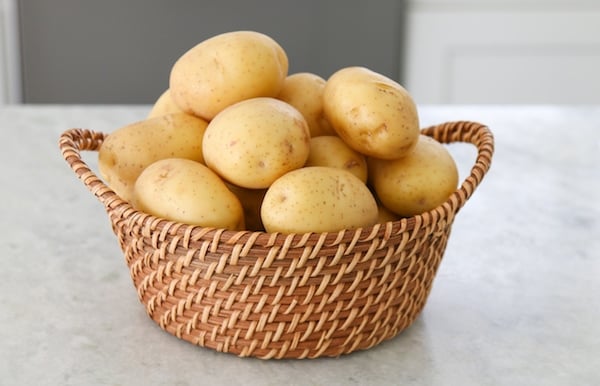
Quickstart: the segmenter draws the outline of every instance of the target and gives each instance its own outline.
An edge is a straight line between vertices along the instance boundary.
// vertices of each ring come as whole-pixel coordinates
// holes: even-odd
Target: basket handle
[[[450,211],[456,212],[467,202],[490,168],[494,149],[494,138],[492,133],[488,127],[480,123],[469,121],[455,121],[453,122],[448,122],[422,129],[421,133],[432,137],[442,143],[447,144],[457,142],[463,142],[473,144],[477,149],[477,153],[474,165],[472,167],[470,173],[455,192],[449,198],[446,203],[451,205]]]
[[[489,170],[494,150],[494,136],[487,126],[476,122],[466,121],[457,121],[455,122],[448,122],[422,129],[421,133],[432,137],[442,143],[464,142],[473,144],[477,149],[477,156],[469,174],[458,189],[452,194],[445,204],[452,205],[448,209],[453,212],[457,211],[466,203]],[[86,129],[69,129],[60,136],[59,145],[63,157],[77,176],[85,185],[104,205],[107,209],[122,206],[124,210],[134,210],[129,203],[123,200],[95,174],[81,157],[81,151],[97,151],[102,144],[107,134]]]
[[[129,203],[123,200],[96,175],[81,157],[81,151],[98,151],[107,135],[107,134],[86,129],[74,128],[66,131],[62,133],[59,139],[59,147],[63,157],[77,176],[84,184],[88,189],[92,193],[102,202],[107,209],[114,209],[120,206],[124,209],[134,210]]]

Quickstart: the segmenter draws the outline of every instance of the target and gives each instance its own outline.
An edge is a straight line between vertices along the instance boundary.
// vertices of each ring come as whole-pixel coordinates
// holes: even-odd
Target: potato
[[[302,114],[290,105],[274,98],[261,97],[245,100],[230,106],[221,112],[208,124],[203,140],[203,154],[207,165],[223,178],[229,182],[242,187],[254,189],[266,188],[279,177],[287,172],[302,167],[308,158],[310,137],[308,126]]]
[[[203,135],[208,124],[205,120],[183,113],[177,114],[171,114],[136,122],[120,128],[109,134],[102,144],[98,155],[99,171],[106,184],[110,187],[123,199],[127,201],[131,200],[135,181],[144,168],[157,160],[174,157],[191,159],[203,163],[202,146]]]
[[[255,97],[274,97],[279,94],[288,71],[288,58],[283,48],[269,36],[253,31],[233,31],[214,36],[196,45],[183,54],[174,64],[171,69],[169,83],[172,97],[177,105],[185,112],[210,120],[226,107],[240,101]]]
[[[164,115],[175,113],[184,113],[175,103],[170,94],[170,90],[168,89],[163,92],[155,102],[151,109],[147,117],[148,119]]]
[[[240,230],[244,228],[244,221],[242,205],[234,194],[230,191],[222,180],[206,166],[196,161],[178,158],[167,158],[155,162],[148,166],[139,176],[134,185],[134,206],[140,210],[153,215],[170,220],[207,227],[224,228],[231,230]]]
[[[363,154],[380,159],[393,159],[400,158],[409,152],[416,144],[420,131],[418,115],[416,106],[411,96],[401,85],[385,76],[363,67],[346,67],[335,72],[327,81],[323,95],[323,104],[326,117],[336,132],[349,146]]]
[[[261,215],[264,226],[268,232],[295,233],[322,232],[334,232],[344,229],[352,230],[363,227],[367,227],[375,224],[378,216],[377,204],[372,193],[363,182],[350,172],[337,168],[318,166],[300,168],[290,172],[277,179],[268,189],[264,198],[261,210]]]
[[[376,194],[385,207],[397,214],[406,217],[416,215],[433,209],[444,202],[456,190],[458,183],[458,172],[456,164],[446,147],[431,137],[421,135],[414,149],[404,157],[396,160],[388,160],[368,159],[370,181],[372,182]]]
[[[389,221],[396,221],[402,218],[401,216],[391,211],[384,206],[379,201],[378,204],[378,218],[377,223],[385,223]]]
[[[365,156],[352,149],[340,138],[336,136],[320,136],[311,138],[309,156],[304,166],[327,166],[334,167],[346,170],[354,174],[362,181],[366,183],[367,179],[367,164]]]
[[[312,137],[327,135],[337,135],[324,115],[322,98],[326,81],[316,74],[304,72],[288,75],[283,84],[283,88],[277,98],[290,104],[300,111],[307,121],[310,131]]]

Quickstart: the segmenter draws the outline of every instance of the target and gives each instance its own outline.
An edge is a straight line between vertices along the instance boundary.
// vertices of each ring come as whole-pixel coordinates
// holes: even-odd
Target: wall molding
[[[539,90],[544,89],[549,92],[538,93],[537,103],[549,103],[557,98],[550,90],[563,94],[561,98],[570,100],[574,103],[585,103],[591,100],[599,101],[596,90],[600,90],[600,82],[597,77],[589,78],[585,76],[594,67],[600,66],[600,44],[550,44],[533,45],[519,44],[511,46],[501,44],[493,46],[474,45],[470,46],[456,46],[449,49],[444,53],[444,60],[447,64],[443,70],[441,89],[441,97],[448,102],[474,103],[477,99],[486,102],[488,97],[480,88],[472,96],[473,100],[466,100],[460,82],[466,72],[473,74],[479,71],[473,68],[474,63],[483,63],[481,73],[487,74],[489,92],[502,92],[503,87],[513,87],[512,100],[518,103],[533,97],[529,94],[531,88]],[[528,68],[536,67],[536,71],[529,71],[529,78],[516,82],[507,81],[501,76],[496,80],[486,64],[491,62],[497,66],[512,63],[510,73],[524,75]],[[561,71],[556,71],[556,63],[561,63]],[[487,84],[484,80],[480,84]]]
[[[460,12],[469,11],[510,11],[529,12],[552,11],[575,10],[600,10],[600,3],[596,0],[510,0],[506,1],[498,0],[408,0],[408,6],[409,10],[418,11]]]

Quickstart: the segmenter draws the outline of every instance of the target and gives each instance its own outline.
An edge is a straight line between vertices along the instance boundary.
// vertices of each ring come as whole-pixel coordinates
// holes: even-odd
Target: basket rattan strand
[[[81,156],[81,151],[99,149],[106,134],[82,129],[67,130],[60,137],[60,148],[63,156],[77,176],[104,206],[123,252],[137,293],[149,316],[163,329],[184,340],[200,346],[238,355],[265,358],[309,358],[340,355],[369,348],[398,334],[413,322],[425,305],[435,275],[445,250],[455,215],[470,197],[489,169],[494,148],[493,135],[486,126],[475,122],[459,121],[440,124],[421,131],[443,143],[466,142],[476,146],[477,156],[468,176],[444,204],[426,213],[360,230],[326,234],[305,234],[289,235],[205,228],[168,221],[138,211],[121,199],[90,169]]]

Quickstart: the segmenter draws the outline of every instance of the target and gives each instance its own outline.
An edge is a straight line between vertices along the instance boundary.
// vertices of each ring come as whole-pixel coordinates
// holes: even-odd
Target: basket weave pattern
[[[493,136],[487,127],[475,122],[460,121],[446,123],[423,129],[422,133],[433,137],[442,143],[467,142],[477,146],[477,157],[470,174],[445,203],[435,209],[417,216],[354,231],[289,235],[245,231],[241,232],[187,225],[158,218],[138,211],[117,196],[82,160],[80,151],[99,149],[106,134],[82,129],[69,129],[59,139],[63,156],[77,176],[105,207],[115,234],[121,247],[139,298],[149,315],[160,327],[179,338],[197,345],[242,356],[265,358],[312,358],[322,356],[336,356],[371,347],[396,335],[410,325],[423,309],[445,250],[455,215],[470,197],[489,169],[494,148]]]

